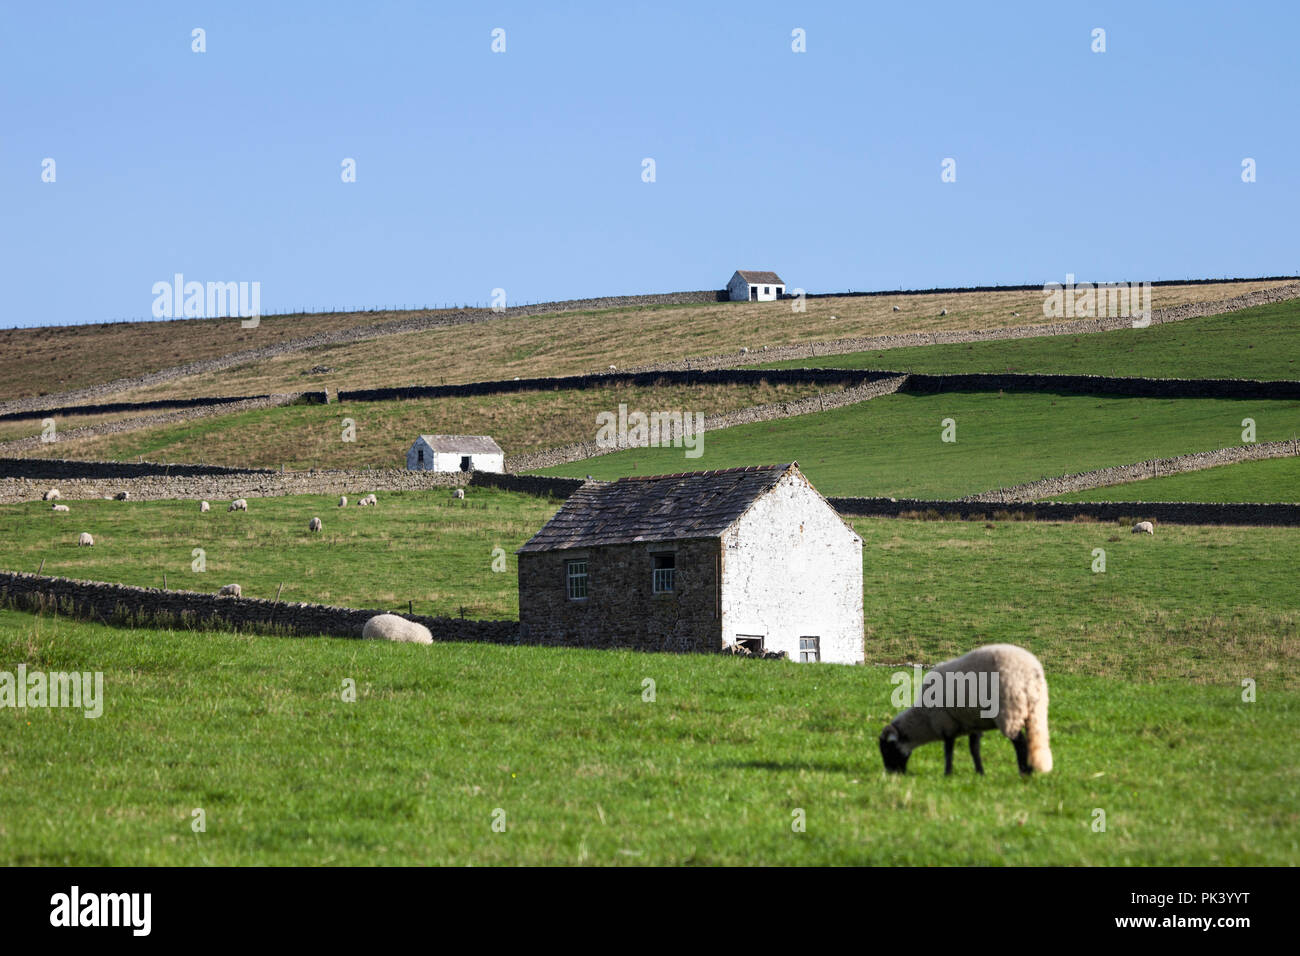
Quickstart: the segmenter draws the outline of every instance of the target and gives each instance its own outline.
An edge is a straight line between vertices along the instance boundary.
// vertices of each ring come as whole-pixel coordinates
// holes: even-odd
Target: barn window
[[[653,554],[653,593],[672,593],[675,589],[675,554]]]
[[[585,600],[588,596],[588,573],[586,560],[574,560],[565,562],[566,570],[566,585],[568,598],[572,600]]]
[[[801,636],[799,640],[799,658],[800,662],[815,662],[820,660],[820,640],[818,636]]]
[[[736,644],[746,649],[755,654],[759,654],[763,653],[765,640],[763,636],[749,635],[737,635]]]
[[[417,452],[417,460],[419,464],[423,464],[425,459],[424,453],[424,449],[420,448]]]
[[[764,287],[764,291],[763,294],[766,295],[770,295],[771,293],[771,287]]]

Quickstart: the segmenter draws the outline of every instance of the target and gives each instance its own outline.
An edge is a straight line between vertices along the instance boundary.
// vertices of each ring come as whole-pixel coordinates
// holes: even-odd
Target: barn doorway
[[[757,301],[758,297],[758,288],[755,286],[751,286],[749,290],[750,292],[750,301]]]
[[[472,465],[471,456],[462,456],[460,464],[460,470],[463,472],[468,472],[472,470]]]

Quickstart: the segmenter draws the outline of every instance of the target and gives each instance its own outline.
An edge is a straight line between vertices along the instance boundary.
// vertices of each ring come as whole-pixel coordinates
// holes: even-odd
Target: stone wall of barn
[[[821,661],[850,664],[864,661],[864,627],[862,541],[801,475],[788,475],[756,502],[723,537],[722,640],[733,644],[741,636],[763,636],[765,650],[785,651],[794,662],[800,660],[800,637],[818,637]]]
[[[718,596],[718,539],[658,543],[623,544],[568,551],[518,553],[521,642],[533,644],[680,652],[721,650]],[[676,556],[676,588],[672,594],[653,594],[653,554],[671,550]],[[566,561],[585,558],[588,563],[588,598],[574,601],[567,597]]]

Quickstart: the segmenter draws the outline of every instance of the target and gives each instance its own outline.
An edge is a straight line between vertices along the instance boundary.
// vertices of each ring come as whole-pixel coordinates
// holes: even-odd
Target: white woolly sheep
[[[221,587],[218,592],[218,597],[226,596],[230,596],[238,598],[242,596],[242,591],[241,586],[237,583],[233,583]]]
[[[614,365],[609,365],[608,367],[608,371],[613,372],[617,371],[617,367]]]
[[[453,498],[458,499],[465,499],[465,494],[464,489],[458,488],[453,490]]]
[[[358,501],[358,506],[373,506],[377,505],[377,497],[372,493],[367,495]]]
[[[51,488],[44,493],[43,498],[44,501],[53,501],[58,499],[62,496],[57,488]]]
[[[1131,530],[1131,533],[1141,533],[1154,534],[1154,521],[1144,520],[1135,524]]]
[[[309,521],[309,532],[320,532],[323,528],[323,523],[319,517],[314,517]]]
[[[200,513],[208,513],[210,510],[210,505],[208,501],[204,500],[200,502]]]
[[[364,624],[362,638],[421,644],[432,644],[432,636],[428,628],[416,622],[410,621],[397,615],[385,613],[371,617]]]
[[[79,536],[78,546],[94,546],[94,541],[92,535],[83,531]]]
[[[66,505],[56,503],[52,507],[52,512],[69,512],[70,508]]]
[[[346,496],[341,496],[338,502],[338,507],[346,507],[348,501]]]
[[[896,305],[892,307],[892,311],[895,312],[900,312],[901,310],[902,309],[898,306]]]
[[[951,774],[954,738],[968,734],[976,773],[984,773],[979,751],[982,732],[998,729],[1013,742],[1021,774],[1050,771],[1053,765],[1048,728],[1048,689],[1041,663],[1032,653],[1013,644],[984,645],[958,658],[937,665],[922,679],[921,703],[901,713],[880,733],[879,744],[886,771],[904,774],[909,755],[917,746],[940,739],[944,742],[945,774]]]
[[[741,347],[738,353],[744,355],[750,352],[748,347]]]
[[[248,511],[248,504],[246,499],[240,498],[231,502],[228,508],[228,512],[239,511]]]

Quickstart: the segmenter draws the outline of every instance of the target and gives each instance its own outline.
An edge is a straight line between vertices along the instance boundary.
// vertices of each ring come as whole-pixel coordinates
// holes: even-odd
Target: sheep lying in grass
[[[242,591],[241,586],[237,583],[233,583],[221,587],[218,592],[218,597],[226,596],[230,596],[238,598],[242,596]]]
[[[983,774],[980,752],[980,737],[985,730],[998,729],[1013,742],[1021,774],[1051,771],[1053,764],[1048,731],[1048,688],[1040,661],[1027,650],[1007,643],[982,646],[959,658],[937,665],[922,681],[921,704],[902,712],[882,732],[878,741],[886,771],[904,773],[910,753],[919,745],[937,740],[944,742],[945,774],[951,774],[954,740],[968,734],[976,773]],[[978,700],[980,683],[988,696],[982,702]]]
[[[338,502],[338,507],[346,507],[348,500],[346,496],[341,496]]]
[[[43,498],[44,501],[53,501],[58,499],[62,496],[57,488],[51,488],[44,493]]]
[[[240,498],[231,502],[228,508],[228,512],[239,511],[248,511],[248,504],[246,499]]]
[[[66,505],[56,503],[52,507],[52,512],[69,512],[70,508]]]
[[[323,528],[323,523],[319,517],[314,517],[309,521],[309,532],[320,532]]]
[[[84,546],[94,546],[94,541],[92,535],[83,531],[79,536],[78,545],[79,547]]]
[[[1154,521],[1140,521],[1133,526],[1131,533],[1141,533],[1154,534]]]
[[[369,618],[363,626],[362,638],[422,644],[432,644],[431,632],[425,626],[393,614],[381,614]]]
[[[200,513],[208,513],[210,510],[210,505],[208,501],[204,500],[200,502]]]

